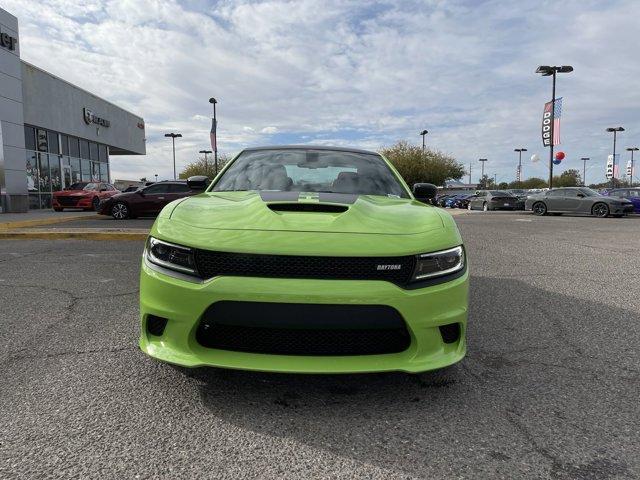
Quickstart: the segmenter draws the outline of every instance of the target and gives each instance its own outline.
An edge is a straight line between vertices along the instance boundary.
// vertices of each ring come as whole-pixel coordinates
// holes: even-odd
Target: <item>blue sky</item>
[[[188,0],[183,2],[151,0],[3,0],[3,7],[20,18],[22,58],[146,118],[147,157],[111,157],[114,178],[167,177],[171,174],[171,145],[162,134],[178,130],[185,137],[176,143],[178,166],[193,160],[208,143],[210,96],[219,98],[219,148],[230,155],[247,146],[288,143],[349,145],[373,150],[402,139],[420,144],[419,130],[428,129],[427,143],[472,167],[474,180],[479,172],[478,158],[487,157],[486,172],[504,180],[515,179],[516,147],[527,147],[523,175],[546,176],[546,166],[529,162],[530,154],[546,155],[539,134],[543,104],[550,96],[550,80],[533,74],[539,64],[573,64],[575,72],[558,78],[558,96],[564,96],[562,150],[568,156],[559,169],[582,168],[581,157],[592,157],[586,180],[601,181],[612,140],[605,127],[622,125],[627,129],[619,138],[619,148],[640,144],[640,69],[637,19],[640,15],[639,1],[414,1],[392,2],[313,0],[285,1]]]

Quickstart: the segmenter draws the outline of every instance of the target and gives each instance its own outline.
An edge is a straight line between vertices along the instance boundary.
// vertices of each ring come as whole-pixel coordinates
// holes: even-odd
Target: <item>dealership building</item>
[[[20,59],[20,43],[17,18],[0,8],[0,212],[25,212],[30,209],[50,208],[52,191],[60,190],[80,181],[111,181],[110,165],[113,155],[145,155],[145,124],[142,118]],[[65,64],[62,57],[59,64]]]

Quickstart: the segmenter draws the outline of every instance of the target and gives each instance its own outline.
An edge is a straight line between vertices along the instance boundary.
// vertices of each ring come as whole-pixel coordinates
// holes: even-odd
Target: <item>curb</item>
[[[0,230],[4,230],[18,228],[51,225],[55,224],[87,219],[92,219],[94,220],[100,218],[98,214],[93,215],[81,215],[67,216],[56,218],[49,218],[13,221],[0,223]]]
[[[144,240],[148,237],[149,231],[140,229],[124,231],[122,230],[110,231],[102,229],[88,229],[44,230],[30,229],[28,230],[0,230],[0,239],[10,240],[33,239],[58,240],[67,239],[92,240],[138,241]]]

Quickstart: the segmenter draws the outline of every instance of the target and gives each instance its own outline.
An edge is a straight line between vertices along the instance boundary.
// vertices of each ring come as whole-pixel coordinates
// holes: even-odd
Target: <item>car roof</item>
[[[379,156],[380,154],[376,152],[360,149],[345,147],[317,145],[274,145],[272,146],[251,147],[243,150],[244,151],[280,150],[286,149],[297,150],[314,150],[335,151],[356,153],[360,153]]]

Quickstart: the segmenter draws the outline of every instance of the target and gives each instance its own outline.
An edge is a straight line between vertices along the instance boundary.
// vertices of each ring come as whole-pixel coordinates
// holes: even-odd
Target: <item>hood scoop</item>
[[[267,205],[269,209],[275,212],[290,212],[323,213],[342,213],[347,211],[349,206],[331,204],[315,203],[301,203],[297,202],[295,203],[272,203]]]

